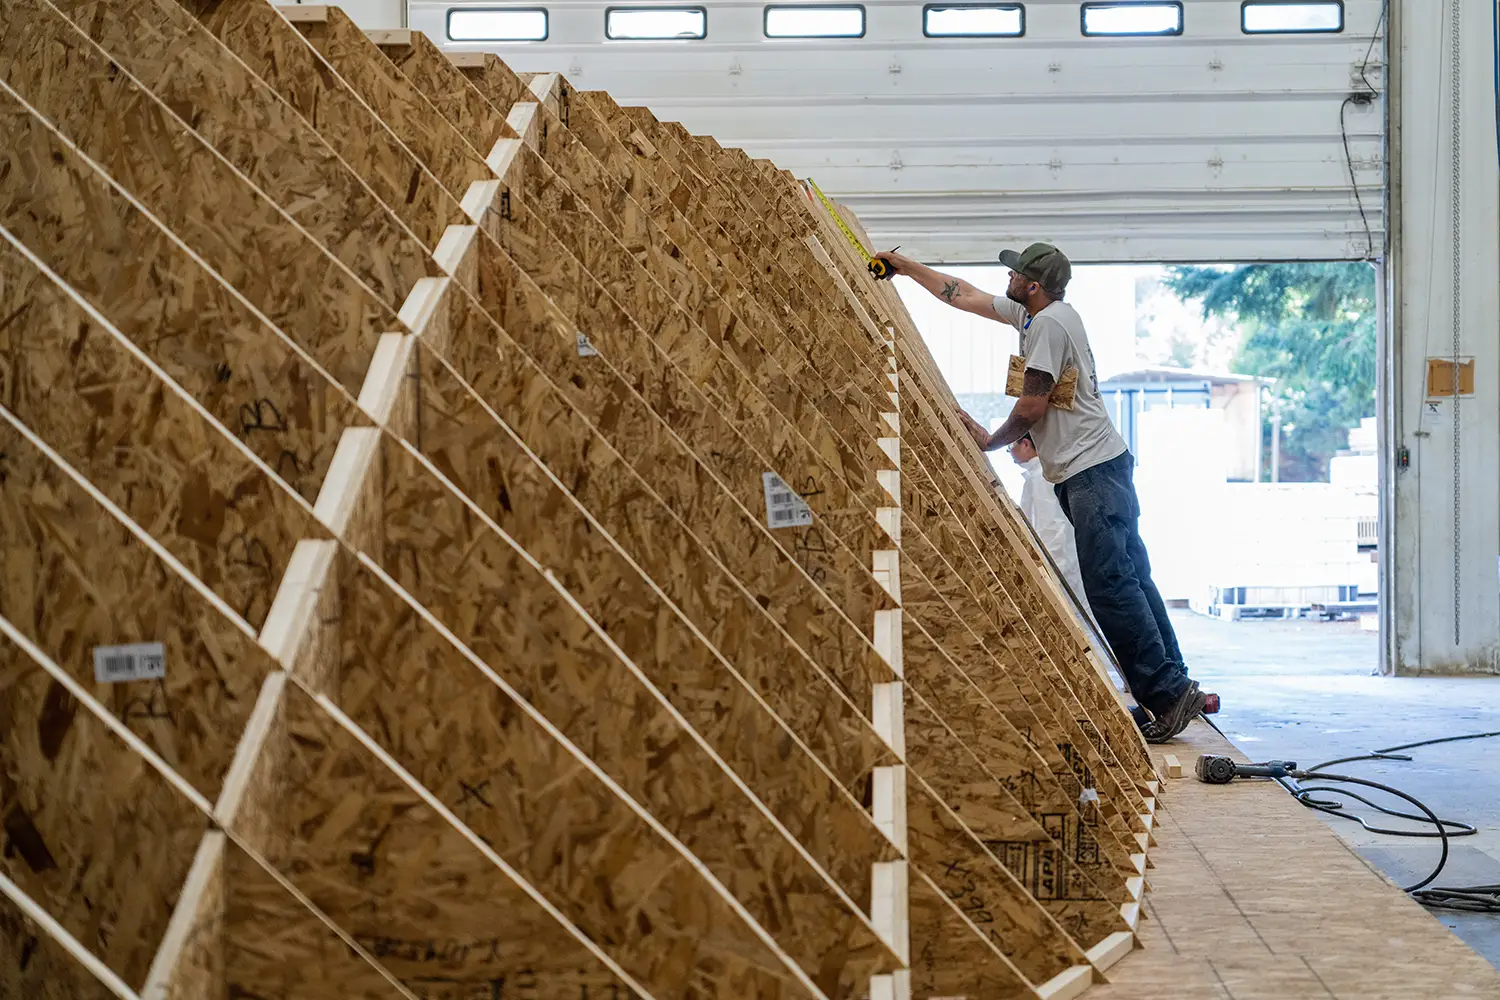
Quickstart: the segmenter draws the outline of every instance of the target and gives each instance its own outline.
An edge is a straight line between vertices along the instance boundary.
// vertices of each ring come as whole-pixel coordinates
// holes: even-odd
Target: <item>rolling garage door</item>
[[[714,2],[639,10],[576,0],[540,0],[519,5],[412,0],[409,23],[452,48],[496,50],[518,71],[563,68],[578,88],[601,89],[809,177],[857,211],[876,241],[938,262],[991,262],[995,246],[1044,237],[1065,245],[1076,260],[1104,262],[1364,258],[1382,244],[1383,91],[1381,0],[1304,4],[1243,4],[1238,0],[1187,0],[1182,4],[988,3],[975,6],[876,1],[814,10],[775,4]],[[1263,33],[1245,29],[1299,25],[1338,30]],[[1092,29],[1167,30],[1155,35],[1084,34]],[[809,31],[836,31],[841,37],[767,37]],[[544,40],[514,42],[480,40],[543,33]],[[928,36],[956,30],[1002,34]]]

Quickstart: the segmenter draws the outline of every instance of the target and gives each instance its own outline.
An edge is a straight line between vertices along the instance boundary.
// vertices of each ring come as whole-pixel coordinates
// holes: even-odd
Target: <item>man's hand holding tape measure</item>
[[[834,223],[854,250],[864,261],[869,272],[875,280],[889,280],[896,273],[889,265],[885,254],[871,254],[849,226],[833,203],[828,199],[813,181],[809,178],[807,183],[811,193],[823,206]]]

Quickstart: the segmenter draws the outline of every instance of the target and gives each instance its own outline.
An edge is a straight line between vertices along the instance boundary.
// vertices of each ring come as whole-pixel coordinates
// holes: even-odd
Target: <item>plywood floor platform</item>
[[[1191,765],[1201,753],[1237,753],[1221,735],[1199,722],[1171,745],[1152,748],[1163,773],[1162,757],[1171,752],[1181,763],[1186,777],[1169,780],[1160,799],[1144,917],[1138,932],[1142,947],[1109,971],[1110,982],[1089,994],[1102,1000],[1447,1000],[1451,998],[1500,998],[1500,974],[1349,847],[1339,836],[1272,782],[1236,782],[1226,786],[1207,786],[1192,776]]]

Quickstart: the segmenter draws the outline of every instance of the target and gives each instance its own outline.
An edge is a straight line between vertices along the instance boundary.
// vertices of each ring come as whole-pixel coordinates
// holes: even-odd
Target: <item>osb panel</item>
[[[545,731],[384,584],[359,567],[343,581],[344,677],[336,701],[371,735],[595,941],[605,942],[624,968],[652,990],[675,996],[802,997],[782,964],[709,889],[702,876]],[[514,636],[514,656],[541,649],[562,668],[573,664],[559,656],[568,647],[553,636],[528,630]],[[676,745],[663,743],[658,753],[669,753]]]
[[[526,81],[516,74],[497,56],[491,53],[482,53],[482,64],[463,67],[462,71],[488,101],[503,113],[508,113],[509,107],[516,102],[534,100]]]
[[[543,158],[556,174],[556,182],[588,205],[598,219],[631,253],[643,253],[644,270],[695,324],[673,339],[672,326],[650,320],[666,306],[660,301],[629,299],[629,289],[647,286],[642,282],[613,284],[605,281],[613,296],[647,328],[658,330],[657,339],[689,376],[721,400],[763,397],[790,423],[837,478],[875,488],[875,468],[887,468],[887,459],[874,443],[881,430],[874,415],[841,434],[797,384],[792,382],[766,348],[749,333],[752,329],[774,337],[773,323],[758,312],[748,325],[703,273],[715,269],[688,245],[686,253],[662,230],[652,212],[637,203],[571,132],[553,118]],[[541,216],[557,232],[559,215],[546,199],[549,188],[535,185],[544,172],[530,168],[521,175],[530,181],[524,189],[527,197],[542,199]],[[693,347],[693,337],[707,337],[708,350]],[[585,256],[584,260],[598,276],[600,270]],[[835,508],[843,506],[836,497],[828,505]],[[777,420],[769,410],[767,420]]]
[[[336,234],[336,232],[330,232],[330,238],[339,238],[339,240],[345,239],[345,234]],[[306,250],[306,252],[311,252],[305,244],[303,244],[303,250],[300,251]]]
[[[745,226],[737,219],[744,206],[737,203],[734,188],[710,184],[663,148],[656,146],[606,94],[592,92],[578,95],[583,110],[574,114],[587,130],[592,113],[606,119],[641,162],[649,165],[666,199],[692,220],[735,274],[743,278],[742,293],[763,305],[764,315],[780,317],[784,326],[780,343],[767,343],[789,372],[799,373],[805,364],[814,386],[821,384],[834,404],[821,406],[836,425],[847,418],[839,414],[840,407],[856,422],[845,428],[872,426],[869,422],[889,406],[881,388],[869,393],[870,380],[864,379],[862,391],[853,393],[847,375],[839,376],[851,360],[832,346],[842,341],[842,333],[828,325],[821,302],[801,297],[802,280],[786,247],[771,244],[767,225]],[[760,332],[775,327],[756,327],[763,341],[779,339]],[[802,389],[808,391],[808,378],[801,378]],[[858,350],[869,351],[868,340]],[[736,228],[732,236],[725,227]]]
[[[349,165],[357,165],[358,173],[380,200],[401,218],[427,249],[435,247],[447,225],[461,217],[458,205],[433,175],[412,165],[411,154],[383,122],[350,90],[288,21],[269,3],[252,0],[230,3],[217,0],[179,0],[179,5],[193,14],[217,39],[307,121]]]
[[[876,409],[866,408],[857,414],[848,407],[849,399],[830,387],[802,344],[809,338],[801,328],[801,318],[782,304],[774,283],[757,279],[740,246],[729,240],[718,220],[702,211],[702,203],[690,194],[667,163],[647,141],[637,141],[628,150],[596,110],[594,100],[573,100],[568,128],[640,202],[645,209],[686,252],[689,260],[743,319],[725,331],[723,346],[748,370],[782,412],[795,421],[800,406],[815,406],[847,440],[865,444],[881,427]],[[754,356],[762,350],[772,357],[780,373]],[[711,247],[705,238],[720,237]]]
[[[662,450],[674,447],[663,428],[641,410],[638,424],[627,406],[618,406],[614,422],[597,432],[580,417],[555,385],[495,326],[459,320],[451,351],[455,368],[469,374],[472,389],[614,537],[732,663],[739,673],[849,790],[862,795],[871,768],[894,761],[869,724],[868,682],[864,686],[864,700],[856,701],[778,625],[766,609],[772,601],[745,588],[702,536],[695,533],[666,506],[653,482],[673,470],[668,462],[643,468],[654,481],[645,481],[600,434],[658,441]],[[423,433],[424,451],[507,531],[513,518],[530,516],[513,499],[505,479],[511,461],[478,463],[477,457],[504,444],[491,429],[482,448],[438,448],[440,427]],[[722,529],[728,545],[738,552],[754,526],[734,523],[737,508],[708,500],[708,509],[729,510],[711,521],[707,509],[694,520]],[[567,327],[556,329],[559,363],[565,363]],[[764,561],[778,559],[778,554],[764,547],[749,556]]]
[[[235,58],[179,5],[155,0],[74,0],[56,5],[118,63],[237,168],[265,191],[276,185],[297,195],[278,201],[292,219],[311,232],[338,231],[344,238],[326,243],[331,252],[379,292],[399,299],[431,266],[421,246],[380,207],[373,193],[351,173],[301,116]],[[135,85],[121,74],[108,74],[89,64],[89,70],[70,78],[80,97],[114,103],[98,90],[131,90]],[[60,30],[38,16],[34,30]],[[90,53],[90,63],[107,62],[103,53]],[[23,0],[22,6],[44,8],[42,0]]]
[[[1086,829],[1095,856],[1100,849],[1117,873],[1107,877],[1102,869],[1094,874],[1101,890],[1118,902],[1125,902],[1123,879],[1134,873],[1128,855],[1139,849],[1133,840],[1126,842],[1104,821],[1098,806],[1078,806],[1083,783],[1072,770],[1073,755],[1057,744],[1040,737],[1020,693],[1003,678],[981,685],[970,671],[983,670],[978,659],[952,660],[946,657],[920,622],[908,622],[905,632],[908,681],[974,753],[984,768],[1001,780],[1026,803],[1029,814],[1045,825],[1063,822],[1070,828]]]
[[[260,684],[272,664],[255,643],[9,425],[0,425],[0,478],[6,486],[0,497],[0,548],[5,555],[0,577],[0,613],[205,796],[216,797]],[[159,641],[165,648],[166,677],[155,680],[96,683],[93,659],[94,647]],[[59,750],[75,712],[57,709],[41,726],[46,759],[60,767]]]
[[[333,444],[335,444],[336,439],[332,432],[323,437],[323,451],[327,451],[327,453],[332,453]],[[356,238],[358,234],[345,234],[345,232],[335,232],[335,237],[340,241],[348,240],[346,238]],[[255,369],[252,367],[248,372],[253,376],[262,374],[264,369]],[[268,435],[251,435],[251,439],[257,439],[257,441],[261,441],[261,439],[266,439]],[[305,244],[307,252],[315,252],[315,247],[307,246]],[[272,412],[275,412],[275,405],[268,400],[266,404],[272,406]],[[330,429],[335,433],[338,428],[338,423]],[[868,876],[866,872],[860,879],[864,879]],[[276,381],[276,379],[272,379],[272,381]],[[267,341],[264,339],[263,343]]]
[[[385,446],[384,566],[393,577],[540,711],[687,846],[810,973],[826,980],[829,991],[858,989],[873,972],[884,971],[887,956],[867,928],[682,725],[563,597],[521,555],[397,444]],[[758,706],[746,703],[740,711],[718,663],[703,661],[666,606],[602,558],[595,566],[581,565],[588,530],[579,524],[580,539],[570,538],[568,512],[556,498],[538,498],[538,516],[552,520],[553,532],[536,537],[530,555],[577,586],[576,599],[598,615],[619,644],[653,658],[644,669],[674,689],[698,721],[718,715],[732,728],[770,729],[771,721]],[[752,742],[738,747],[748,783],[757,786],[770,763],[791,764]],[[812,842],[821,854],[840,861],[840,872],[863,888],[859,857],[838,858],[825,829]],[[481,688],[491,683],[470,666],[458,675]],[[823,797],[843,794],[825,783]],[[471,761],[484,760],[477,742]]]
[[[963,912],[943,892],[914,869],[909,888],[912,935],[911,996],[917,1000],[952,1000],[956,998],[992,1000],[1032,1000],[1037,995],[1024,977],[987,943],[975,943],[976,926],[965,919]]]
[[[0,997],[23,997],[29,1000],[118,1000],[115,994],[97,980],[43,929],[32,921],[6,896],[0,896]]]
[[[533,210],[605,288],[615,302],[649,332],[657,348],[719,405],[734,410],[750,428],[763,429],[769,448],[792,476],[799,465],[815,471],[819,460],[840,480],[874,485],[873,466],[866,466],[856,454],[844,449],[824,426],[811,442],[798,442],[798,434],[757,387],[672,300],[620,243],[611,248],[607,230],[601,233],[602,223],[575,200],[560,178],[538,163],[523,171],[528,209]],[[812,504],[819,512],[830,505],[816,499]],[[794,459],[794,448],[807,449],[802,458]],[[811,411],[803,415],[811,424],[819,423]],[[874,427],[865,432],[873,437]]]
[[[0,746],[0,800],[5,846],[0,868],[81,943],[128,983],[140,986],[163,934],[193,852],[207,825],[207,819],[18,646],[0,636],[0,724],[6,735]],[[34,996],[28,989],[13,996]]]
[[[963,670],[922,679],[954,690],[978,693],[985,707],[1004,716],[1035,748],[1065,790],[1067,800],[1076,801],[1083,787],[1101,787],[1104,806],[1119,802],[1121,794],[1108,773],[1097,781],[1082,752],[1069,749],[1075,746],[1067,731],[1059,727],[1038,698],[1036,686],[1005,647],[997,654],[973,630],[975,624],[983,628],[983,614],[957,574],[946,564],[919,530],[910,530],[903,538],[903,553],[910,556],[905,590],[909,619],[960,665]],[[1135,842],[1121,840],[1116,862],[1126,864]],[[978,730],[986,731],[992,723],[979,722]],[[933,587],[933,578],[943,587],[942,595]],[[953,711],[941,700],[945,715]],[[907,475],[903,483],[911,483],[915,477]],[[957,605],[946,599],[951,592]],[[922,572],[930,567],[931,577]]]
[[[190,914],[191,923],[172,957],[168,958],[163,951],[169,946],[165,941],[157,954],[157,961],[165,959],[170,967],[158,966],[158,976],[151,985],[161,984],[161,992],[152,996],[150,1000],[229,1000],[224,927],[228,887],[225,878],[226,834],[214,828],[201,841],[177,904],[175,919]],[[206,873],[198,865],[205,858],[212,860]]]
[[[538,216],[524,235],[515,224],[502,227],[504,246],[550,298],[579,325],[609,365],[618,369],[714,470],[748,510],[763,509],[762,471],[779,469],[783,479],[804,495],[816,515],[836,516],[825,497],[837,488],[836,479],[807,459],[798,461],[796,433],[754,394],[710,398],[689,381],[691,369],[703,373],[699,363],[680,370],[677,361],[697,355],[710,365],[707,341],[688,339],[676,356],[666,355],[657,338],[682,339],[686,316],[663,308],[642,312],[643,302],[626,308],[609,296],[606,285],[631,289],[639,279],[621,272],[639,269],[635,261],[604,251],[596,220],[553,185],[551,198],[540,205],[527,202],[525,214]],[[872,517],[862,518],[838,535],[817,525],[780,532],[793,538],[782,547],[806,552],[814,582],[836,590],[838,607],[856,624],[872,622],[875,609],[891,606],[868,569],[871,551],[889,546]],[[569,256],[545,249],[543,241],[555,234]],[[591,259],[573,258],[571,251],[581,251]],[[839,542],[839,536],[852,539],[849,548]]]
[[[503,118],[508,108],[495,108],[433,42],[420,32],[410,32],[410,42],[380,45],[380,50],[403,74],[481,155],[487,155],[498,138],[512,134]]]
[[[577,221],[580,225],[585,226],[585,231],[594,232],[594,236],[591,241],[575,241],[567,246],[574,250],[582,250],[592,256],[598,256],[594,251],[585,247],[592,247],[603,237],[597,232],[600,223],[578,205],[574,204],[573,200],[570,195],[564,195],[564,200],[561,204],[555,205],[549,204],[546,208],[546,216],[550,223],[554,225],[565,218],[558,213],[571,213],[569,217],[577,216]],[[606,273],[611,273],[607,269],[616,264],[624,265],[624,261],[613,261],[609,258],[605,258],[595,261],[596,266],[606,268]],[[344,55],[350,63],[362,63],[369,60],[368,54],[365,58],[358,58],[357,53],[351,44],[351,51]],[[526,171],[526,175],[547,175],[550,171],[543,165],[536,165]],[[642,286],[648,286],[650,282],[643,282],[643,280],[637,280],[636,285],[630,285],[628,282],[623,285],[618,282],[614,282],[623,288],[628,292],[632,288],[637,285]],[[861,521],[859,525],[867,531],[870,532],[871,538],[878,534],[872,523],[865,523]],[[864,619],[865,617],[859,610],[852,607],[847,607],[848,612],[857,619]],[[544,285],[547,291],[554,295],[561,294],[561,288],[555,288],[551,285]],[[868,574],[864,572],[864,585],[868,588],[874,588],[873,580],[868,579]],[[376,91],[372,90],[365,94],[373,100],[375,100],[382,95]],[[753,402],[754,397],[749,390],[745,390],[745,399],[749,400]],[[412,94],[405,94],[404,100],[413,100],[417,98]],[[537,273],[537,268],[528,267],[534,274]],[[667,308],[662,304],[658,304],[658,310]],[[553,190],[562,190],[554,184],[553,184]],[[879,544],[879,541],[873,540],[870,544]],[[603,330],[603,325],[598,325],[598,330]],[[787,435],[784,431],[779,433],[783,437]],[[595,328],[595,324],[589,324],[589,328]],[[410,86],[406,90],[414,90]],[[815,506],[817,503],[816,499],[813,500]],[[581,210],[583,216],[578,216]],[[681,402],[676,408],[681,408]],[[384,105],[380,105],[383,110],[384,113]],[[588,229],[590,224],[593,229]],[[527,190],[532,190],[530,186]],[[603,333],[599,335],[603,338]],[[661,336],[666,336],[666,334],[661,334]],[[870,595],[870,590],[866,592]],[[617,257],[622,255],[614,255]],[[634,261],[630,261],[632,265]]]
[[[578,976],[603,991],[617,979],[598,958],[539,906],[486,855],[294,685],[289,685],[263,755],[275,762],[274,796],[256,802],[268,832],[263,857],[328,917],[417,995],[489,995],[487,988],[523,974]],[[296,964],[283,954],[289,972],[306,972],[309,979],[338,982],[327,960],[344,947],[318,941],[332,936],[306,909],[237,849],[228,858],[230,973],[250,967],[245,950],[269,959],[272,949],[301,948]],[[379,991],[376,969],[348,964],[353,982]],[[343,996],[324,987],[293,996]],[[272,962],[259,967],[262,980],[271,972]]]
[[[715,287],[697,272],[695,260],[670,238],[646,209],[629,193],[545,104],[538,106],[542,129],[537,153],[570,191],[629,252],[639,258],[646,271],[664,290],[668,298],[682,308],[714,343],[723,348],[741,349],[745,338],[733,333],[741,325]],[[768,397],[778,399],[790,389],[783,379],[769,377],[759,384]]]
[[[759,684],[745,678],[737,663],[756,650],[756,632],[769,631],[772,623],[758,615],[745,622],[747,601],[725,581],[708,576],[709,561],[679,532],[676,551],[639,545],[633,550],[655,567],[655,583],[591,523],[585,509],[525,453],[471,392],[437,358],[420,358],[420,418],[412,440],[434,465],[533,557],[546,565],[596,622],[754,792],[854,901],[869,898],[871,864],[895,858],[894,851],[848,792],[839,787],[756,696],[794,681],[768,662],[758,665]],[[656,522],[655,534],[675,522],[612,450],[585,437],[573,467],[560,472],[608,502],[597,507],[612,520],[627,525]],[[754,631],[728,631],[717,648],[699,639],[687,616],[655,589],[658,585],[693,597],[706,627],[714,614],[726,614]],[[533,427],[538,431],[571,421],[561,401],[546,390],[534,400]],[[834,697],[815,700],[821,712],[839,703]],[[829,730],[821,743],[830,743],[844,734]]]
[[[908,692],[906,700],[907,739],[920,744],[909,755],[910,782],[924,782],[1067,932],[1086,950],[1114,932],[1128,929],[1119,915],[1119,904],[1129,899],[1121,879],[1105,862],[1097,849],[1096,828],[1088,827],[1064,805],[1056,812],[1033,819],[1029,805],[1036,797],[1032,786],[1021,781],[1014,787],[982,768],[972,752],[922,699]],[[1107,898],[1100,885],[1109,884],[1118,899]]]
[[[403,995],[375,968],[349,949],[345,942],[241,850],[230,845],[225,854],[225,880],[228,890],[223,923],[226,995],[230,998],[266,998],[270,1000],[399,1000]]]
[[[1110,834],[1096,808],[1080,814],[1078,782],[1058,779],[1046,760],[1002,712],[997,711],[956,664],[942,655],[925,631],[908,627],[903,637],[909,662],[907,682],[912,692],[929,707],[975,757],[987,774],[1005,785],[1036,822],[1047,828],[1063,827],[1074,832],[1080,858],[1093,866],[1104,865],[1093,872],[1099,891],[1123,903],[1123,880],[1129,867],[1128,853]],[[933,746],[914,746],[910,739],[907,748],[914,765],[929,774],[941,767]],[[1116,875],[1107,874],[1111,865],[1118,871]],[[909,726],[920,715],[908,717]]]
[[[0,197],[0,223],[102,313],[306,500],[314,502],[344,426],[368,423],[352,400],[208,271],[162,229],[49,132],[31,127],[21,136],[29,145],[13,147],[12,155],[28,168],[19,172],[19,183]]]
[[[1074,964],[1086,964],[1082,948],[972,834],[919,780],[908,784],[907,810],[912,868],[939,888],[979,931],[982,938],[1006,957],[1032,982],[1045,982]]]
[[[599,245],[598,241],[604,238],[598,231],[600,226],[597,220],[584,209],[573,202],[571,195],[564,195],[562,203],[555,205],[546,205],[545,214],[550,223],[554,225],[563,220],[563,213],[572,213],[571,217],[576,216],[580,225],[584,226],[585,231],[595,234],[589,240],[575,241],[567,246],[573,250],[581,250],[597,258],[598,254],[587,248]],[[873,580],[869,578],[868,573],[862,569],[853,571],[854,579],[859,580],[862,574],[867,597],[875,596],[873,592],[875,587]],[[608,322],[584,324],[587,329],[600,331],[598,334],[600,350],[606,350],[603,331],[609,324]],[[545,166],[538,164],[525,171],[527,177],[534,175],[540,176],[549,175],[550,171]],[[845,602],[848,613],[856,620],[863,620],[868,617],[862,610]],[[754,486],[759,484],[757,475],[755,483],[746,483],[746,487],[741,494],[743,498],[754,502]],[[543,288],[555,297],[564,293],[565,289],[561,286],[555,286],[547,282]],[[879,533],[872,523],[867,524],[861,521],[861,526],[869,532],[872,539],[872,544],[879,544],[878,540],[873,537]],[[611,268],[611,262],[608,258],[594,261],[595,267]],[[623,284],[616,282],[627,294],[635,286],[628,283]],[[637,274],[635,284],[644,287],[651,283],[639,279]],[[682,409],[682,404],[679,400],[668,412]],[[527,187],[528,195],[536,194],[536,187]],[[527,269],[535,275],[538,269],[529,265]],[[753,397],[747,391],[746,401],[753,401]],[[827,544],[818,540],[817,547]],[[666,306],[658,303],[658,311]],[[616,318],[615,323],[620,324],[622,319]],[[809,552],[816,546],[809,544]],[[552,189],[560,191],[555,183]],[[727,406],[727,403],[721,402],[720,406]],[[616,253],[616,257],[627,256]],[[653,325],[659,331],[661,327]],[[511,227],[506,227],[508,234]],[[814,500],[815,507],[819,501]],[[801,477],[793,477],[800,481]],[[616,263],[624,264],[622,260]],[[785,431],[780,435],[785,437]],[[669,325],[665,328],[670,331]],[[661,410],[661,406],[656,407]]]
[[[795,335],[803,324],[811,336],[803,335],[800,344],[826,378],[837,378],[847,396],[877,413],[888,408],[884,377],[867,361],[873,345],[837,288],[830,284],[826,273],[779,215],[764,216],[745,202],[743,177],[724,177],[715,165],[701,165],[699,170],[685,168],[696,161],[696,150],[681,146],[672,128],[661,126],[643,109],[630,109],[619,114],[678,165],[684,179],[702,201],[705,217],[718,220],[731,244],[747,249],[765,272],[752,283],[757,291],[777,293],[783,310],[800,321],[788,328]],[[613,103],[604,98],[595,103],[608,109]],[[834,348],[847,343],[847,351]]]
[[[436,108],[419,93],[341,9],[329,6],[326,23],[298,23],[298,28],[339,75],[377,111],[382,120],[434,174],[454,198],[461,198],[471,183],[493,176],[483,160],[490,150],[477,150],[467,144]]]
[[[79,55],[88,42],[77,35],[78,46],[40,45],[35,53],[22,45],[35,42],[29,32],[15,31],[0,42],[0,66],[5,66],[8,82],[134,196],[278,326],[305,329],[312,342],[311,353],[351,392],[357,393],[379,333],[400,328],[393,313],[368,307],[368,295],[345,269],[327,266],[314,269],[289,265],[301,235],[278,210],[150,96],[138,91],[114,90],[108,104],[79,98],[88,89],[57,81],[102,70]],[[6,94],[0,102],[0,149],[35,148],[25,133],[43,126]],[[34,174],[41,164],[27,167]]]
[[[821,295],[811,294],[820,280],[826,283],[829,277],[798,241],[783,246],[768,240],[770,221],[747,215],[734,180],[720,180],[710,193],[708,210],[723,221],[735,243],[754,248],[760,254],[782,262],[804,257],[798,269],[762,286],[786,293],[786,304],[781,307],[799,321],[787,327],[795,347],[806,355],[819,375],[856,390],[843,393],[848,414],[831,411],[830,421],[847,426],[846,434],[871,425],[872,416],[890,409],[883,350],[878,349],[865,328],[848,316],[828,314],[842,302],[838,288],[824,287]]]
[[[321,534],[305,507],[233,445],[227,436],[125,349],[115,333],[101,326],[9,246],[0,249],[0,299],[5,314],[27,318],[0,330],[0,397],[15,416],[52,447],[254,627],[262,624],[294,543],[300,538]]]
[[[561,305],[543,295],[531,276],[503,253],[484,243],[481,248],[480,299],[487,313],[498,318],[508,333],[549,372],[571,401],[658,491],[667,503],[755,593],[756,599],[805,650],[837,677],[857,706],[869,705],[872,684],[896,679],[859,628],[820,592],[815,582],[837,570],[818,534],[794,529],[790,543],[780,543],[762,521],[763,497],[752,498],[750,507],[740,503],[729,483],[706,466],[666,424],[661,411],[678,412],[665,387],[627,381],[605,362],[604,356],[578,359],[574,322],[556,323]],[[547,282],[556,295],[598,291],[581,269],[551,277]],[[753,476],[756,489],[765,466],[743,468],[741,479]],[[548,271],[559,271],[565,259],[552,254]],[[654,408],[641,399],[641,389],[653,389]],[[465,379],[477,379],[478,372],[460,369]]]

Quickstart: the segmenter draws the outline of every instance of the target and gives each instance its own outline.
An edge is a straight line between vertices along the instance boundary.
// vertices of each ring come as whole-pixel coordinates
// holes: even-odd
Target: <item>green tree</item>
[[[1374,270],[1368,264],[1324,262],[1244,265],[1229,267],[1173,267],[1166,276],[1166,284],[1185,300],[1200,300],[1204,318],[1217,317],[1238,327],[1241,336],[1234,362],[1235,371],[1278,379],[1270,394],[1276,407],[1266,407],[1265,446],[1268,452],[1272,414],[1279,409],[1282,427],[1280,477],[1284,481],[1326,481],[1330,459],[1347,444],[1347,430],[1375,413],[1376,295]]]

